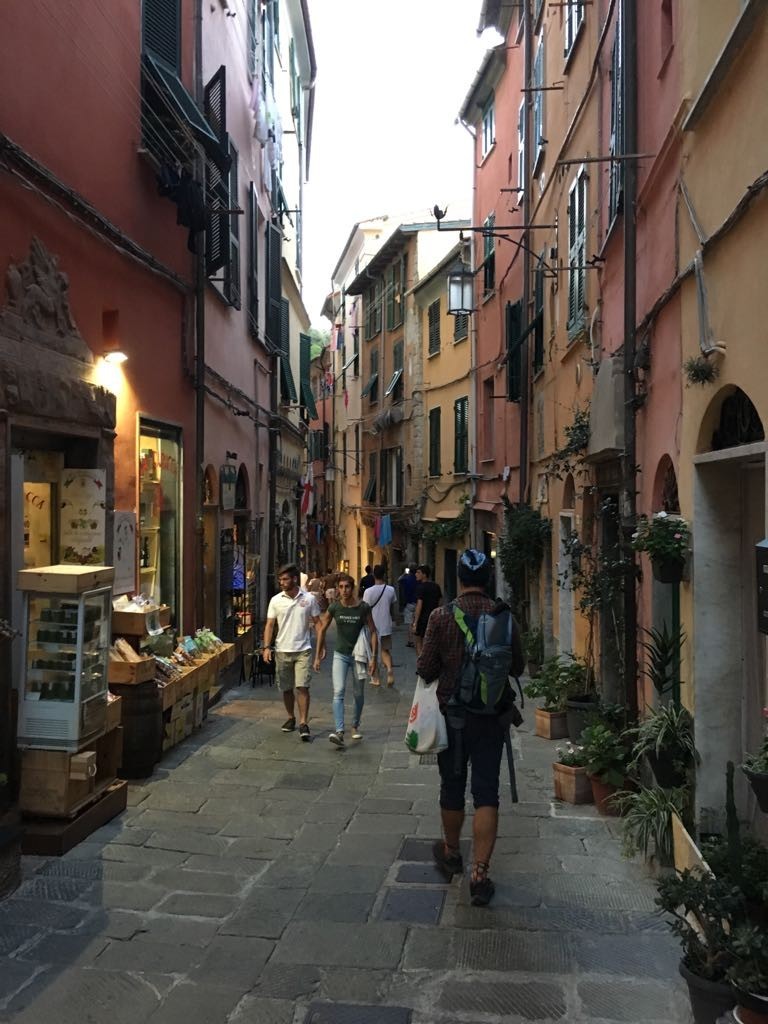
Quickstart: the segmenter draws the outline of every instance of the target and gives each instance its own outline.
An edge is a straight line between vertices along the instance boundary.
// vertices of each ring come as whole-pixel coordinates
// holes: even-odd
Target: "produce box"
[[[110,659],[108,666],[108,682],[122,684],[136,684],[152,680],[155,675],[155,663],[153,657],[146,657],[137,662],[118,661]]]
[[[52,566],[21,570],[17,574],[17,586],[19,590],[63,594],[78,594],[84,591],[110,585],[113,580],[113,568],[104,566],[81,566],[62,564]]]
[[[23,814],[50,817],[68,817],[75,814],[115,779],[122,755],[122,728],[116,728],[105,734],[93,743],[93,749],[73,754],[63,751],[29,749],[22,751],[21,780],[19,807]]]
[[[206,691],[197,691],[193,696],[193,722],[194,728],[201,728],[203,719],[204,699]]]
[[[108,733],[121,725],[122,715],[122,697],[110,693],[108,697],[106,725],[106,732]]]
[[[112,633],[117,635],[145,637],[151,629],[156,630],[170,623],[170,609],[166,605],[149,611],[112,611]]]
[[[174,745],[182,741],[185,737],[185,725],[183,716],[178,718],[173,722],[174,732]]]
[[[227,667],[233,664],[237,656],[236,645],[233,643],[225,643],[220,652],[220,667]]]
[[[181,712],[179,720],[183,722],[183,737],[191,735],[194,725],[194,702],[193,695],[190,694],[184,697],[180,703],[180,710]]]
[[[182,671],[181,677],[176,681],[178,686],[177,699],[180,700],[184,697],[191,694],[197,687],[198,674],[199,670],[197,666],[190,666]]]
[[[176,702],[179,698],[179,681],[175,679],[166,681],[158,680],[158,686],[161,692],[163,711],[170,709]]]

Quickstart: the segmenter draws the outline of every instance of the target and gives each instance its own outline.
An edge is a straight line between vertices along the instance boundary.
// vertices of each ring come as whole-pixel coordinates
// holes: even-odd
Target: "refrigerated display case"
[[[19,571],[18,584],[24,595],[23,663],[19,699],[18,746],[44,749],[76,751],[105,731],[108,694],[107,670],[111,635],[112,569],[107,567],[61,565]]]

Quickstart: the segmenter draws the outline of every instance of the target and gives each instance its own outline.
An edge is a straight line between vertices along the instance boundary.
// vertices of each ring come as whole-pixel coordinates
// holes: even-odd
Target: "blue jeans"
[[[359,725],[364,704],[364,677],[360,679],[355,669],[355,658],[351,655],[345,655],[334,651],[332,666],[333,700],[333,709],[335,728],[336,732],[344,730],[344,700],[348,671],[352,670],[355,711],[354,725]]]

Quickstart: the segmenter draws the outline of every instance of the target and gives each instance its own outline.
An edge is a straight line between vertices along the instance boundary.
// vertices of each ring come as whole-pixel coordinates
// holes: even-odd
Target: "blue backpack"
[[[516,624],[510,608],[500,601],[494,608],[475,617],[467,616],[454,600],[451,605],[454,618],[465,639],[465,652],[458,680],[451,702],[478,714],[498,714],[505,709],[513,692],[509,680],[518,673],[513,646]]]

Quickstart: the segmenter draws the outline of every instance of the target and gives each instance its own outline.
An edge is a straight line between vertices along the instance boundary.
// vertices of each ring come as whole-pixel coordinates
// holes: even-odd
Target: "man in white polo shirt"
[[[278,581],[281,591],[271,599],[268,607],[263,639],[263,657],[266,662],[271,662],[273,647],[275,654],[276,677],[289,717],[282,727],[283,732],[293,732],[296,727],[295,706],[297,702],[299,713],[299,736],[304,741],[309,741],[308,711],[310,702],[309,687],[312,657],[311,644],[311,628],[318,625],[321,612],[315,597],[299,587],[299,569],[293,564],[281,567],[278,572]]]

